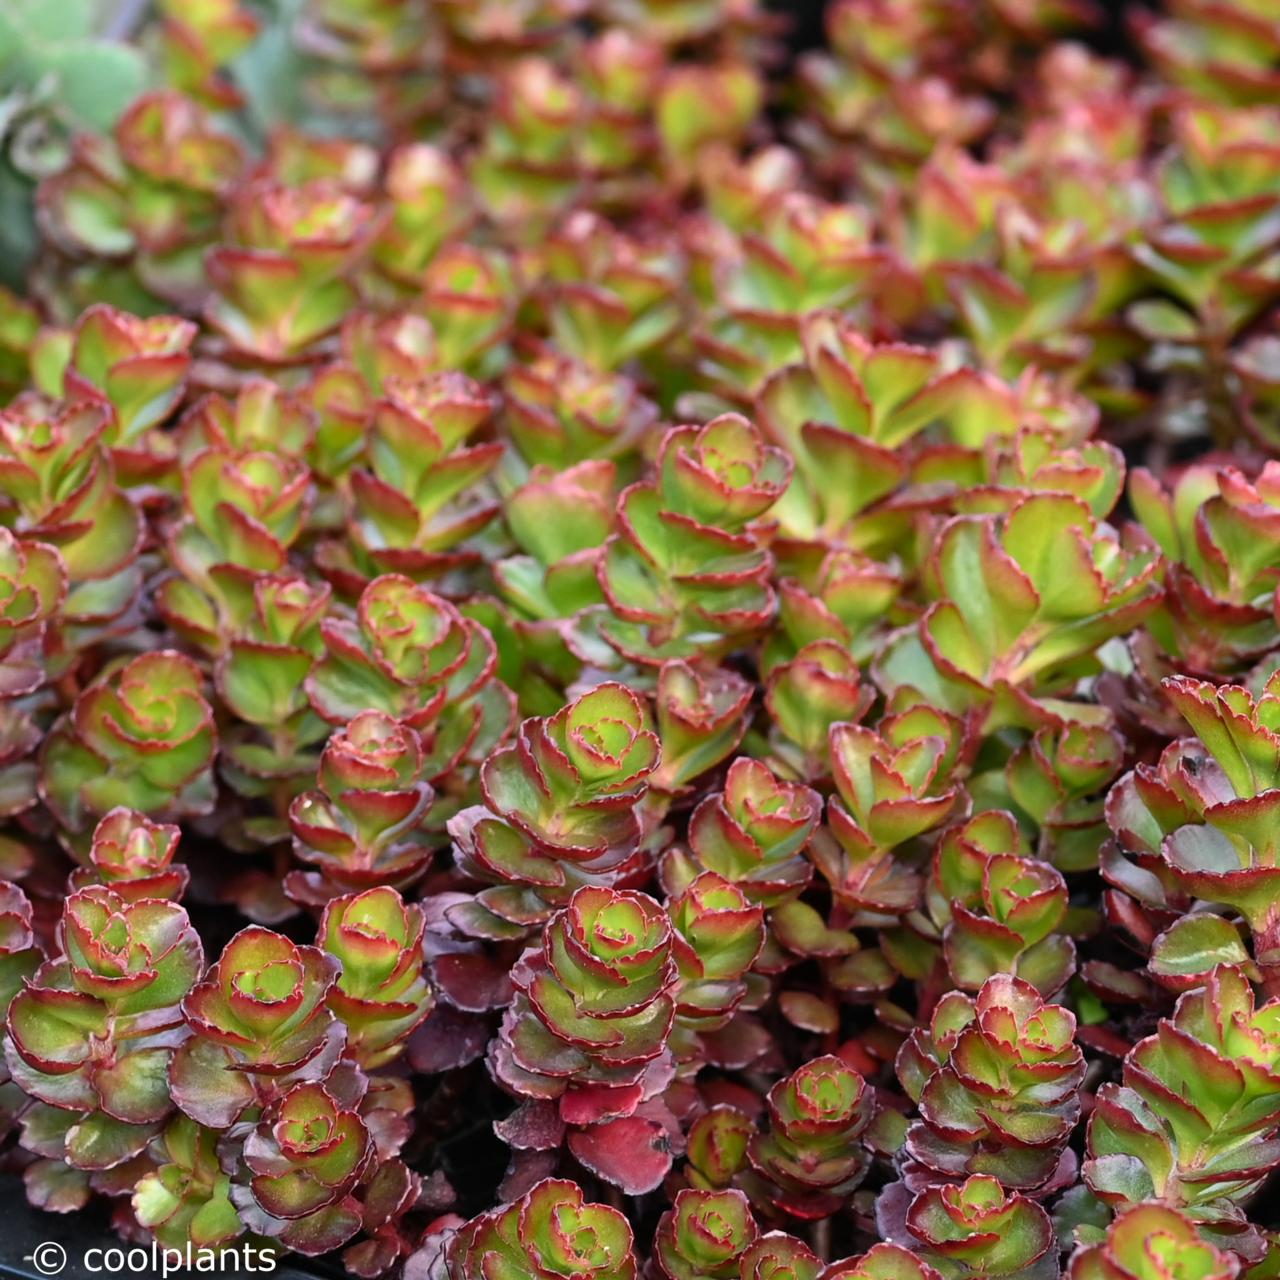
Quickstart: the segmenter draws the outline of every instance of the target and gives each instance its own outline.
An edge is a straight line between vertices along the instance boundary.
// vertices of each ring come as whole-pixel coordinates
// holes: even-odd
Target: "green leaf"
[[[139,50],[125,45],[89,40],[66,43],[45,52],[41,59],[42,68],[58,77],[57,97],[61,105],[81,123],[102,131],[109,129],[124,110],[144,89],[147,78],[146,62]]]
[[[99,0],[7,0],[4,14],[0,14],[0,35],[7,21],[26,41],[47,41],[58,44],[93,36],[95,15],[105,7]],[[0,42],[0,56],[6,51]]]
[[[1220,916],[1206,913],[1184,916],[1157,938],[1151,947],[1150,970],[1161,977],[1191,979],[1209,972],[1219,964],[1246,966],[1250,965],[1250,957],[1237,927]]]

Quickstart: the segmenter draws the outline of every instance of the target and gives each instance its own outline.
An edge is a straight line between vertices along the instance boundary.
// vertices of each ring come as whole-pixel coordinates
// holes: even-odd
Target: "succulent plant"
[[[1248,1196],[1271,1169],[1270,1138],[1277,1124],[1270,1083],[1276,1049],[1270,1030],[1275,1002],[1256,1008],[1252,987],[1239,969],[1221,965],[1210,974],[1206,984],[1181,996],[1171,1018],[1161,1019],[1155,1034],[1137,1042],[1126,1056],[1123,1083],[1102,1086],[1089,1125],[1089,1158],[1082,1169],[1088,1186],[1106,1203],[1123,1207],[1157,1197],[1173,1207],[1186,1207],[1211,1219],[1231,1216],[1231,1206]],[[1248,1056],[1238,1056],[1237,1047],[1248,1041]]]
[[[748,975],[766,943],[767,931],[762,908],[750,902],[740,889],[711,872],[697,876],[683,892],[667,904],[673,927],[672,947],[681,979],[676,995],[679,1033],[721,1029],[748,995]]]
[[[1021,499],[1006,516],[957,516],[940,531],[926,570],[933,598],[919,624],[889,644],[880,658],[881,682],[890,689],[912,687],[946,710],[964,712],[981,707],[988,731],[1006,723],[1035,727],[1053,710],[1053,692],[1081,660],[1109,638],[1130,630],[1157,605],[1159,557],[1150,550],[1126,548],[1114,532],[1099,526],[1084,502],[1064,494],[1032,493]]]
[[[511,718],[510,694],[492,675],[496,658],[492,637],[446,601],[419,587],[402,575],[384,575],[373,580],[361,594],[355,618],[327,618],[321,626],[327,652],[307,676],[306,689],[317,714],[332,724],[344,724],[365,711],[379,711],[423,735],[428,743],[427,771],[430,778],[444,775],[463,757],[481,759],[505,733]]]
[[[904,1088],[919,1106],[920,1116],[907,1135],[906,1150],[912,1159],[950,1180],[973,1174],[990,1174],[1010,1189],[1035,1192],[1074,1176],[1074,1158],[1066,1153],[1066,1143],[1080,1115],[1079,1090],[1085,1071],[1083,1056],[1073,1039],[1075,1019],[1067,1009],[1044,1003],[1030,983],[1002,974],[986,980],[975,999],[951,991],[935,1007],[928,1031],[917,1029],[900,1049],[896,1066]]]
[[[736,1276],[740,1257],[754,1241],[757,1231],[747,1197],[738,1190],[704,1191],[686,1189],[677,1193],[671,1209],[664,1214],[655,1232],[654,1255],[661,1272],[672,1280],[691,1280],[695,1277]]]
[[[267,180],[240,188],[228,219],[228,242],[211,249],[204,264],[213,292],[205,309],[208,323],[238,351],[267,362],[287,361],[336,328],[358,295],[347,275],[365,249],[374,226],[374,210],[338,185],[318,179],[293,188]]]
[[[196,1249],[217,1248],[241,1236],[245,1228],[231,1199],[231,1179],[217,1159],[217,1133],[180,1114],[174,1117],[151,1145],[155,1152],[155,1167],[140,1178],[133,1189],[131,1207],[140,1225],[151,1231],[158,1242],[167,1247],[184,1250],[189,1241]]]
[[[830,731],[830,754],[838,795],[828,803],[826,831],[813,843],[813,858],[837,900],[848,909],[902,914],[914,908],[920,896],[920,877],[894,861],[893,850],[943,823],[956,803],[956,789],[947,785],[948,766],[955,753],[947,723],[908,713],[884,720],[881,733],[850,723],[835,724]]]
[[[801,855],[819,820],[820,798],[808,787],[780,782],[764,763],[740,757],[729,767],[723,790],[702,800],[689,821],[689,850],[672,849],[664,866],[664,878],[670,887],[689,882],[699,867],[734,884],[752,900],[771,907],[799,893],[809,882],[813,868]]]
[[[862,1136],[872,1118],[875,1104],[861,1076],[837,1057],[827,1056],[811,1060],[772,1088],[768,1096],[769,1129],[753,1138],[747,1150],[753,1170],[767,1183],[769,1199],[787,1214],[801,1219],[822,1218],[836,1211],[867,1173],[869,1153]]]
[[[86,826],[90,816],[104,814],[122,805],[152,816],[183,817],[210,812],[216,799],[212,765],[217,743],[212,710],[204,695],[204,682],[193,662],[173,650],[144,654],[107,672],[80,694],[73,708],[48,737],[42,753],[41,794],[72,830]]]
[[[347,1054],[365,1068],[379,1067],[403,1051],[405,1039],[431,1011],[433,996],[423,973],[422,935],[425,927],[420,907],[406,906],[393,888],[379,887],[329,901],[325,908],[318,931],[319,945],[343,966],[328,996],[330,1008],[347,1028]]]
[[[544,1280],[569,1274],[589,1276],[596,1280],[633,1280],[637,1272],[632,1233],[624,1215],[606,1205],[587,1203],[580,1187],[570,1182],[545,1178],[512,1204],[483,1214],[462,1226],[447,1245],[446,1262],[451,1280],[475,1280],[494,1272]]]
[[[476,905],[511,928],[529,927],[543,921],[579,887],[614,880],[639,848],[644,829],[638,810],[659,757],[659,741],[650,727],[648,712],[636,695],[622,685],[605,683],[583,694],[552,716],[524,720],[514,741],[493,754],[480,770],[486,804],[458,813],[448,825],[460,864],[477,879],[495,883],[475,896]]]
[[[250,1108],[269,1105],[284,1094],[291,1082],[321,1081],[344,1049],[345,1026],[335,1018],[328,1002],[339,975],[339,964],[333,957],[313,947],[301,947],[260,926],[249,926],[230,941],[215,964],[185,998],[183,1009],[191,1035],[179,1047],[168,1070],[173,1100],[191,1119],[214,1128],[226,1128]]]
[[[807,12],[758,0],[155,0],[11,0],[0,18],[0,1138],[37,1209],[108,1215],[119,1236],[203,1263],[300,1254],[371,1280],[1100,1280],[1270,1276],[1280,1252],[1264,1193],[1279,1162],[1280,797],[1280,121],[1274,0],[1178,0],[1146,9],[1073,0],[829,0]]]
[[[341,1106],[320,1081],[297,1083],[267,1108],[260,1122],[244,1143],[243,1159],[250,1176],[246,1186],[233,1188],[232,1197],[254,1228],[305,1255],[325,1253],[345,1243],[359,1228],[361,1220],[350,1193],[368,1171],[375,1152],[365,1125],[356,1110]]]
[[[173,1110],[166,1073],[183,1026],[182,1003],[203,969],[203,949],[183,907],[159,899],[126,900],[107,887],[89,886],[67,897],[58,931],[59,955],[40,966],[10,1002],[5,1051],[9,1072],[22,1091],[48,1108],[68,1113],[62,1134],[62,1157],[75,1168],[105,1170],[139,1153]]]
[[[676,1009],[672,991],[678,971],[672,952],[672,928],[656,901],[638,892],[589,887],[579,888],[544,932],[541,947],[525,952],[511,976],[518,995],[505,1016],[505,1034],[492,1045],[491,1068],[503,1084],[524,1096],[559,1099],[561,1115],[579,1117],[587,1122],[631,1113],[661,1079],[660,1065]]]
[[[126,901],[149,899],[181,899],[189,883],[190,873],[185,864],[173,862],[180,838],[180,828],[173,824],[154,823],[137,811],[119,807],[108,812],[95,826],[89,850],[90,866],[74,869],[70,884],[77,890],[97,883],[109,888]]]
[[[1052,1225],[1046,1212],[1034,1201],[1016,1193],[1008,1194],[996,1178],[985,1175],[973,1175],[962,1183],[929,1188],[911,1199],[905,1215],[905,1236],[926,1262],[944,1276],[1035,1276],[1051,1273],[1056,1262],[1050,1254],[1055,1242]]]
[[[296,857],[318,868],[318,872],[290,878],[296,892],[314,896],[331,886],[358,889],[379,885],[402,887],[422,875],[433,853],[432,846],[420,828],[434,801],[434,792],[424,777],[425,761],[421,741],[415,731],[382,712],[372,710],[359,714],[326,742],[317,773],[318,789],[297,795],[288,810]]]
[[[1001,972],[1015,974],[1046,995],[1056,992],[1074,972],[1076,952],[1071,938],[1058,931],[1068,909],[1068,890],[1063,876],[1048,864],[1026,856],[1024,840],[1012,815],[995,809],[948,830],[938,844],[926,892],[930,914],[939,926],[946,964],[957,987],[977,991],[987,979]]]
[[[1109,1225],[1104,1241],[1078,1250],[1071,1259],[1070,1274],[1074,1280],[1087,1280],[1091,1277],[1126,1275],[1144,1276],[1155,1274],[1231,1277],[1239,1273],[1240,1263],[1235,1254],[1221,1251],[1202,1237],[1193,1222],[1175,1210],[1157,1203],[1137,1205],[1124,1211]]]
[[[771,621],[776,599],[767,582],[771,560],[751,522],[766,514],[787,483],[791,466],[784,452],[764,444],[754,426],[738,416],[724,416],[700,428],[682,428],[664,436],[657,482],[631,485],[619,499],[620,531],[607,541],[599,565],[600,581],[608,603],[610,616],[601,620],[602,633],[624,657],[643,662],[698,656],[713,658]]]

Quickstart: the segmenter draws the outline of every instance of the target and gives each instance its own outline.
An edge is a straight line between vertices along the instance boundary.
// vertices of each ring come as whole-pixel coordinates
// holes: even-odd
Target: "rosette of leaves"
[[[520,455],[532,466],[543,465],[565,471],[578,463],[594,459],[615,459],[624,464],[633,459],[644,435],[657,419],[657,407],[641,393],[634,380],[621,373],[611,372],[574,358],[548,343],[513,361],[504,376],[504,425]]]
[[[62,389],[68,399],[97,400],[110,409],[112,422],[106,438],[117,451],[148,453],[146,436],[170,416],[184,393],[191,362],[190,347],[197,334],[197,325],[171,315],[140,317],[101,303],[82,312],[71,332]]]
[[[717,403],[752,404],[771,375],[805,359],[803,331],[805,317],[824,308],[851,307],[859,298],[888,297],[892,289],[866,288],[871,279],[891,280],[891,259],[872,244],[872,222],[865,206],[835,203],[790,187],[770,194],[737,236],[720,237],[707,248],[712,258],[704,324],[695,334],[700,388]]]
[[[1131,549],[1108,527],[1096,521],[1085,502],[1063,493],[1030,493],[1004,515],[957,515],[943,526],[924,568],[929,605],[917,625],[899,633],[878,658],[878,680],[888,693],[906,687],[939,708],[956,713],[981,713],[984,733],[1011,725],[1034,728],[1055,718],[1078,718],[1059,695],[1069,693],[1077,678],[1096,670],[1095,650],[1107,640],[1135,628],[1158,604],[1160,555],[1148,548]]]
[[[744,1280],[816,1280],[824,1271],[823,1265],[809,1247],[796,1237],[783,1231],[775,1230],[758,1235],[753,1243],[744,1251],[739,1260],[739,1276]]]
[[[240,451],[214,446],[199,453],[183,467],[184,516],[170,537],[169,551],[176,568],[193,583],[217,591],[218,583],[213,576],[214,567],[229,566],[256,574],[278,574],[287,568],[289,548],[303,532],[314,493],[310,472],[304,463],[285,454],[261,450]]]
[[[445,243],[464,232],[475,215],[471,195],[458,163],[443,149],[425,142],[411,142],[393,148],[387,158],[384,185],[388,208],[386,218],[371,249],[371,259],[375,266],[404,291],[416,290],[428,265]]]
[[[1167,558],[1166,590],[1162,604],[1146,621],[1146,629],[1160,648],[1193,674],[1224,674],[1238,671],[1276,642],[1276,624],[1271,608],[1273,585],[1280,572],[1280,468],[1268,463],[1252,480],[1235,468],[1198,464],[1187,467],[1167,489],[1148,469],[1136,468],[1130,478],[1129,497],[1139,521]]]
[[[830,775],[829,740],[833,725],[860,721],[874,699],[874,690],[863,682],[859,664],[844,641],[819,639],[803,644],[791,658],[770,666],[764,702],[772,720],[769,731],[770,754],[786,769],[809,782],[821,782]],[[782,600],[787,600],[787,580],[779,587]]]
[[[251,1107],[265,1107],[284,1094],[294,1082],[323,1080],[342,1052],[346,1032],[327,1004],[340,972],[337,960],[314,947],[299,947],[282,936],[259,926],[248,926],[228,943],[219,959],[185,999],[183,1009],[190,1035],[176,1051],[169,1072],[169,1087],[179,1108],[199,1124],[226,1129]]]
[[[659,755],[659,744],[642,701],[623,685],[607,683],[588,691],[550,717],[525,719],[514,740],[484,762],[479,775],[486,803],[461,812],[448,822],[457,862],[466,873],[490,885],[475,896],[476,907],[460,925],[490,936],[518,936],[545,919],[581,885],[609,882],[619,877],[639,848],[645,829],[640,808]]]
[[[377,1153],[358,1111],[330,1093],[324,1082],[297,1083],[265,1111],[260,1121],[245,1140],[242,1157],[249,1175],[246,1184],[232,1186],[232,1198],[251,1228],[304,1255],[317,1255],[338,1248],[359,1230],[362,1221],[358,1202],[350,1194],[371,1169]]]
[[[1044,996],[1058,991],[1075,970],[1076,952],[1072,939],[1057,931],[1065,921],[1069,894],[1062,874],[1048,864],[1027,856],[1025,841],[1011,813],[992,810],[947,831],[938,844],[925,894],[927,913],[940,931],[945,961],[953,982],[964,990],[977,991],[990,977],[1004,972],[1025,980]]]
[[[722,667],[710,668],[674,659],[660,667],[654,696],[656,728],[660,743],[660,761],[650,779],[656,790],[680,794],[734,752],[746,730],[753,686],[736,672]]]
[[[250,373],[239,385],[234,396],[215,391],[202,396],[181,415],[176,430],[179,457],[185,462],[194,458],[207,449],[216,449],[238,454],[275,451],[287,457],[305,459],[316,443],[316,421],[303,390],[286,387],[268,377]]]
[[[714,874],[735,886],[751,901],[770,908],[797,896],[811,880],[812,866],[803,854],[821,814],[821,798],[809,786],[779,780],[765,763],[740,756],[729,768],[723,788],[700,801],[689,820],[688,851],[676,846],[663,857],[662,878],[670,891],[692,883],[700,871]]]
[[[119,617],[136,597],[142,577],[136,565],[143,529],[140,514],[128,496],[116,485],[114,464],[105,439],[111,421],[105,405],[82,401],[52,408],[30,400],[16,402],[0,413],[0,492],[3,496],[4,524],[20,536],[53,543],[61,556],[68,576],[68,591],[60,609],[63,625],[76,628],[71,637],[80,641],[79,628]]]
[[[349,481],[354,509],[347,542],[356,572],[372,577],[382,572],[400,572],[419,580],[478,558],[463,545],[494,518],[500,505],[484,491],[482,481],[503,454],[500,442],[467,443],[486,423],[494,408],[493,394],[462,374],[447,372],[406,379],[395,377],[384,380],[381,397],[374,405],[364,448],[365,464],[350,471]]]
[[[773,513],[788,536],[863,550],[882,544],[886,531],[873,509],[906,481],[910,473],[909,454],[903,447],[928,428],[944,442],[972,448],[982,444],[993,432],[1016,430],[1017,420],[1003,410],[998,384],[968,369],[948,370],[933,350],[899,343],[874,344],[854,324],[828,311],[816,311],[801,322],[804,361],[781,368],[766,381],[756,398],[762,427],[795,459],[796,473]]]
[[[347,474],[361,462],[374,408],[390,378],[415,383],[441,363],[440,336],[427,317],[415,312],[358,309],[345,316],[337,337],[337,350],[300,388],[300,407],[314,422],[306,461],[331,489],[343,490]],[[339,558],[328,569],[346,594],[358,595],[365,581]],[[324,514],[324,527],[334,529],[343,522],[348,507],[336,492],[329,495]],[[355,577],[349,587],[344,580]]]
[[[876,1212],[881,1231],[891,1230],[894,1242],[909,1246],[916,1256],[949,1280],[965,1277],[1019,1277],[1037,1280],[1057,1274],[1054,1231],[1048,1215],[1040,1205],[1023,1195],[1007,1192],[995,1177],[975,1174],[962,1183],[930,1187],[913,1198],[906,1192],[905,1216],[899,1226],[896,1216],[905,1199],[900,1191],[883,1193]]]
[[[667,906],[672,923],[672,951],[681,978],[676,993],[677,1027],[675,1034],[677,1058],[697,1050],[689,1041],[701,1031],[713,1031],[724,1027],[748,994],[747,977],[766,942],[765,913],[736,886],[712,872],[704,872]]]
[[[736,1175],[746,1166],[747,1145],[757,1128],[751,1118],[733,1106],[722,1104],[712,1107],[697,1117],[690,1126],[687,1135],[687,1162],[682,1172],[692,1187],[703,1190],[721,1190],[731,1186]]]
[[[777,603],[770,583],[771,559],[758,524],[785,488],[792,466],[783,451],[764,444],[755,428],[741,416],[727,414],[701,427],[675,427],[663,437],[654,480],[629,486],[619,500],[620,531],[607,540],[599,566],[600,582],[608,602],[608,615],[599,619],[601,632],[623,657],[652,666],[668,658],[715,658],[762,630],[771,620]]]
[[[258,814],[246,826],[254,836],[272,840],[282,835],[287,799],[316,769],[318,747],[330,729],[316,713],[307,695],[306,679],[323,650],[320,622],[330,608],[330,589],[287,571],[281,574],[244,573],[234,566],[219,566],[211,572],[215,597],[190,610],[191,596],[172,594],[157,603],[178,634],[189,633],[194,642],[216,653],[214,676],[219,699],[235,719],[220,743],[220,773],[240,795],[248,797],[268,796],[276,810],[271,821]],[[165,586],[177,585],[179,579],[169,579]]]
[[[482,626],[462,616],[456,607],[398,574],[374,578],[361,595],[354,617],[327,617],[321,625],[326,652],[307,677],[306,690],[318,715],[338,726],[369,710],[377,710],[419,732],[425,744],[427,776],[433,780],[444,777],[463,760],[482,760],[508,731],[514,706],[510,692],[493,676],[497,655],[493,639]]]
[[[836,901],[848,910],[901,916],[914,909],[920,898],[921,876],[895,859],[894,850],[940,826],[957,804],[957,789],[947,784],[958,746],[950,726],[936,717],[909,712],[884,718],[879,732],[852,723],[835,724],[830,731],[830,757],[838,795],[828,802],[826,829],[812,842],[811,857],[830,886]]]
[[[547,240],[543,250],[544,275],[539,293],[554,346],[574,360],[604,374],[613,373],[632,361],[645,359],[673,337],[682,320],[683,256],[672,242],[631,236],[594,211],[577,210]]]
[[[1280,876],[1280,845],[1273,830],[1280,805],[1280,688],[1280,677],[1272,675],[1257,700],[1242,686],[1226,685],[1218,687],[1186,677],[1175,677],[1164,682],[1165,695],[1196,732],[1220,771],[1215,777],[1223,784],[1203,811],[1165,836],[1159,849],[1167,867],[1186,894],[1239,910],[1251,929],[1255,960],[1266,972],[1280,962],[1280,915],[1275,908]]]
[[[969,16],[943,10],[919,9],[907,0],[887,0],[866,7],[856,0],[838,0],[828,11],[829,48],[805,54],[797,70],[800,83],[812,110],[810,146],[818,150],[824,167],[839,164],[847,152],[874,172],[912,172],[932,151],[935,143],[976,141],[990,126],[994,117],[993,105],[981,95],[962,94],[941,54],[954,38],[954,27]],[[927,74],[930,91],[921,83]]]
[[[1021,217],[999,210],[990,229],[995,260],[937,265],[938,276],[959,314],[962,330],[983,366],[1011,379],[1026,369],[1070,363],[1083,376],[1098,358],[1088,339],[1089,321],[1107,308],[1097,302],[1102,289],[1100,252],[1070,222],[1053,224],[1029,217],[1024,209]],[[1129,266],[1128,279],[1116,288],[1117,302],[1134,289],[1135,271]],[[1073,231],[1081,245],[1077,254],[1063,254],[1063,239]],[[1115,210],[1117,225],[1130,211],[1122,205]]]
[[[289,187],[268,178],[245,184],[236,191],[226,227],[227,241],[210,250],[204,265],[213,292],[205,307],[205,321],[225,338],[235,353],[270,364],[290,361],[335,329],[359,298],[349,275],[366,253],[376,225],[374,208],[335,182],[321,178]]]
[[[885,288],[894,273],[890,258],[873,246],[871,216],[866,206],[826,200],[805,190],[783,190],[765,203],[757,220],[736,242],[722,260],[716,298],[730,322],[726,330],[717,315],[710,327],[711,346],[707,349],[713,363],[720,363],[716,345],[737,326],[786,332],[791,340],[774,354],[782,356],[759,367],[746,381],[724,387],[731,397],[757,394],[770,373],[804,358],[801,331],[805,316],[824,309],[853,307],[864,288],[863,297],[887,296],[891,289]],[[714,386],[719,369],[707,369]]]
[[[363,889],[381,885],[404,887],[422,875],[434,851],[421,827],[434,801],[434,792],[424,778],[424,754],[416,732],[379,711],[361,713],[328,740],[322,754],[317,775],[318,788],[299,795],[288,809],[296,857],[319,871],[289,878],[289,891],[306,898],[323,900],[336,890]]]
[[[739,1189],[707,1190],[686,1189],[677,1192],[671,1207],[659,1220],[654,1239],[654,1257],[660,1272],[670,1280],[729,1280],[738,1277],[740,1258],[756,1239],[757,1229],[747,1197]]]
[[[669,917],[653,899],[637,891],[587,887],[579,889],[544,931],[541,947],[527,950],[511,973],[518,995],[504,1017],[500,1037],[491,1044],[490,1068],[497,1079],[516,1094],[533,1098],[558,1099],[561,1116],[572,1123],[589,1124],[629,1115],[669,1077],[661,1068],[676,1009],[673,989],[678,978]]]
[[[109,811],[95,826],[89,847],[89,866],[75,869],[70,878],[71,889],[80,889],[97,884],[109,888],[127,902],[149,899],[180,900],[186,890],[190,876],[187,866],[173,861],[180,838],[180,830],[176,825],[155,823],[137,811],[121,807]]]
[[[341,972],[328,997],[329,1006],[347,1028],[346,1055],[366,1070],[383,1066],[402,1052],[406,1038],[428,1015],[435,999],[424,975],[423,935],[425,926],[422,907],[405,904],[394,888],[381,887],[329,901],[318,928],[317,943],[341,964]]]
[[[42,749],[40,786],[42,798],[71,832],[84,829],[93,815],[102,815],[121,805],[155,818],[194,816],[210,812],[216,799],[212,766],[216,745],[213,711],[204,695],[204,681],[192,661],[171,649],[144,654],[108,669],[80,693],[71,711],[53,728]]]
[[[1105,837],[1104,803],[1106,790],[1124,761],[1124,740],[1107,726],[1071,723],[1061,727],[1044,726],[1012,754],[1004,769],[1002,790],[1016,809],[1035,823],[1037,854],[1065,872],[1090,869],[1097,864],[1099,846]]]
[[[1157,285],[1180,303],[1156,300],[1135,304],[1128,317],[1144,336],[1180,344],[1206,379],[1204,412],[1219,439],[1228,439],[1236,425],[1226,386],[1223,353],[1235,335],[1276,293],[1277,254],[1280,244],[1275,229],[1274,175],[1280,171],[1280,146],[1270,119],[1245,111],[1233,112],[1199,101],[1173,114],[1174,145],[1155,166],[1154,180],[1162,202],[1161,216],[1134,247],[1135,256]]]
[[[441,249],[423,274],[421,303],[435,340],[439,367],[478,371],[509,332],[520,291],[509,253],[499,248],[455,241]]]
[[[1125,457],[1115,446],[1104,440],[1083,438],[1094,424],[1081,422],[1064,407],[1058,420],[1022,426],[1011,436],[994,435],[987,438],[981,452],[981,467],[974,473],[974,482],[982,485],[983,499],[1014,503],[1023,491],[1055,491],[1071,493],[1086,503],[1097,519],[1105,519],[1112,513],[1124,488],[1126,469]]]
[[[587,1280],[635,1280],[638,1271],[630,1225],[621,1213],[606,1205],[587,1203],[580,1187],[567,1180],[544,1179],[513,1203],[466,1221],[448,1243],[445,1258],[450,1280],[483,1280],[496,1274],[516,1280],[555,1280],[574,1275]]]
[[[833,643],[862,662],[869,660],[883,641],[895,620],[900,621],[899,600],[904,588],[902,569],[895,559],[880,560],[858,550],[839,545],[828,547],[789,542],[783,544],[779,569],[779,625],[766,641],[764,659],[770,673],[781,662],[793,659],[808,646],[824,641]],[[832,719],[857,719],[856,715],[832,716]]]
[[[647,29],[634,31],[615,28],[603,30],[586,44],[582,53],[582,78],[589,97],[589,118],[583,148],[584,162],[615,199],[628,202],[642,198],[643,172],[652,155],[653,139],[650,127],[650,109],[666,63],[663,51]]]
[[[1240,1206],[1258,1188],[1279,1159],[1280,1108],[1276,1083],[1280,1067],[1280,1038],[1276,1033],[1277,1000],[1256,1008],[1252,986],[1238,967],[1220,966],[1208,974],[1205,985],[1181,996],[1171,1017],[1160,1020],[1156,1033],[1138,1042],[1126,1056],[1122,1084],[1105,1083],[1098,1091],[1088,1130],[1088,1158],[1083,1167],[1084,1179],[1097,1198],[1117,1208],[1157,1198],[1169,1206],[1188,1208],[1197,1219],[1221,1223],[1228,1232],[1244,1227]]]
[[[54,244],[76,259],[90,259],[90,266],[70,277],[65,307],[84,293],[123,292],[136,310],[153,310],[157,301],[191,304],[203,289],[203,252],[216,238],[222,222],[223,203],[243,175],[245,156],[237,140],[214,124],[211,113],[191,99],[169,89],[140,96],[117,121],[110,137],[82,134],[74,140],[69,165],[41,182],[36,196],[41,229]]]
[[[198,0],[192,5],[181,5],[174,0],[162,0],[158,37],[158,56],[168,81],[205,104],[226,109],[235,109],[244,105],[244,96],[226,73],[226,68],[251,45],[261,28],[259,20],[235,0]]]
[[[811,1060],[773,1086],[768,1095],[769,1129],[752,1137],[748,1147],[750,1163],[767,1201],[789,1216],[801,1219],[822,1219],[838,1211],[867,1174],[871,1155],[863,1137],[874,1113],[874,1101],[862,1077],[838,1057],[826,1056]]]
[[[1245,106],[1268,101],[1276,86],[1275,57],[1280,50],[1280,40],[1264,9],[1248,1],[1223,5],[1205,5],[1183,0],[1162,13],[1142,14],[1134,28],[1146,56],[1168,82],[1188,91],[1195,99],[1232,106]]]
[[[42,965],[10,1003],[5,1051],[9,1072],[22,1091],[57,1114],[34,1116],[28,1139],[47,1157],[52,1130],[58,1134],[58,1154],[75,1169],[107,1170],[140,1152],[173,1108],[165,1074],[184,1022],[180,1005],[203,969],[203,948],[183,909],[174,903],[151,899],[130,902],[106,887],[94,886],[74,892],[66,901],[58,933],[60,955]]]
[[[567,77],[553,61],[531,54],[515,61],[500,74],[493,109],[488,115],[481,143],[467,173],[476,196],[489,215],[517,236],[530,237],[548,231],[552,219],[570,204],[584,176],[578,150],[586,104],[582,88]]]
[[[1113,836],[1101,849],[1100,868],[1108,886],[1102,899],[1107,921],[1138,952],[1149,957],[1148,975],[1176,993],[1200,985],[1205,974],[1221,962],[1244,965],[1254,972],[1245,926],[1213,910],[1192,910],[1196,898],[1165,851],[1166,840],[1185,827],[1194,838],[1203,827],[1206,813],[1217,806],[1241,803],[1221,766],[1198,738],[1188,737],[1169,743],[1154,766],[1140,764],[1113,784],[1106,801],[1106,814]],[[1184,683],[1180,695],[1194,705],[1197,696]],[[1230,883],[1229,866],[1223,866],[1224,882]],[[1202,710],[1211,716],[1212,697]],[[1264,866],[1248,874],[1269,874]],[[1242,716],[1237,727],[1249,730]]]
[[[1030,984],[1005,974],[988,978],[975,998],[950,992],[935,1007],[928,1031],[916,1028],[898,1053],[897,1070],[900,1082],[919,1107],[920,1117],[907,1133],[906,1150],[911,1158],[943,1177],[958,1180],[972,1174],[990,1174],[1008,1189],[1040,1194],[1073,1178],[1075,1157],[1064,1149],[1080,1114],[1079,1090],[1086,1066],[1074,1039],[1075,1017],[1061,1006],[1045,1004]]]
[[[1176,1210],[1157,1202],[1131,1207],[1114,1218],[1101,1242],[1077,1250],[1071,1259],[1068,1273],[1072,1280],[1153,1280],[1157,1277],[1169,1277],[1173,1280],[1195,1277],[1205,1280],[1232,1280],[1242,1270],[1239,1256],[1228,1250],[1220,1250],[1203,1237],[1193,1221]]]

